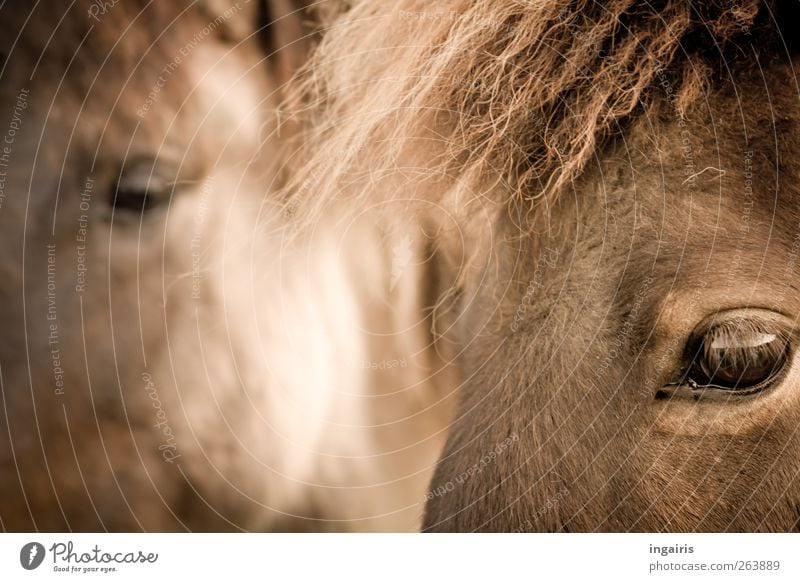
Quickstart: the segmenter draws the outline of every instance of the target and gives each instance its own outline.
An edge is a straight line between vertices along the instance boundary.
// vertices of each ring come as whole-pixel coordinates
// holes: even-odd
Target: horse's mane
[[[600,146],[669,94],[673,115],[684,116],[712,84],[724,82],[736,60],[753,63],[754,55],[769,51],[786,55],[789,49],[778,25],[796,14],[787,2],[754,0],[693,2],[686,0],[639,2],[632,0],[593,1],[589,0],[440,0],[337,0],[329,13],[322,40],[299,87],[305,106],[304,163],[290,203],[309,212],[300,215],[311,220],[344,190],[363,198],[377,196],[375,187],[348,189],[354,175],[383,172],[390,170],[423,142],[421,136],[441,142],[424,160],[433,174],[452,176],[473,189],[491,176],[504,185],[505,201],[537,199],[549,203],[580,174]]]

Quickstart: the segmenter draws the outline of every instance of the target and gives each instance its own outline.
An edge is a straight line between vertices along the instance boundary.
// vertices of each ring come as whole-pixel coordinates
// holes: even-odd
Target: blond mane
[[[326,21],[321,42],[294,94],[305,105],[299,115],[306,127],[295,180],[287,202],[304,223],[315,220],[332,202],[344,196],[353,206],[379,195],[375,177],[402,167],[409,157],[427,165],[431,175],[446,176],[475,192],[488,177],[502,185],[500,203],[538,201],[548,205],[579,175],[606,140],[619,133],[654,102],[669,97],[678,116],[683,115],[738,55],[753,57],[750,45],[782,47],[783,43],[775,15],[780,3],[767,4],[754,0],[736,2],[638,2],[631,0],[595,1],[445,0],[433,4],[425,0],[354,0],[327,4]],[[367,172],[366,186],[353,187]]]

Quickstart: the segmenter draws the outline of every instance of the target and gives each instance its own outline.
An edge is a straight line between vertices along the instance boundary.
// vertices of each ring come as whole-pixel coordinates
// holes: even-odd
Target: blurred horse
[[[289,219],[278,194],[287,177],[282,144],[294,133],[290,123],[279,124],[284,85],[305,58],[313,34],[298,7],[282,0],[267,2],[43,2],[2,6],[2,157],[0,161],[0,255],[3,337],[0,347],[1,408],[0,415],[0,526],[6,530],[119,530],[418,529],[425,488],[444,436],[418,440],[435,411],[423,410],[401,387],[418,372],[408,351],[422,334],[416,329],[373,345],[348,343],[359,333],[357,294],[344,278],[346,258],[330,246],[313,257],[284,245],[282,231]],[[373,361],[385,395],[365,393]],[[389,307],[375,304],[371,314],[386,319]],[[401,336],[409,341],[402,352],[392,347]],[[390,411],[377,423],[372,408]],[[415,430],[397,430],[406,417]],[[403,367],[380,363],[403,358]]]

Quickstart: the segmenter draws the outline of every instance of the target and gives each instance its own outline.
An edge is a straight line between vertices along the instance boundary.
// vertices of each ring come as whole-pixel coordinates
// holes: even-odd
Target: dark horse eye
[[[709,326],[690,341],[685,352],[686,365],[680,381],[666,386],[657,395],[658,399],[673,393],[689,392],[695,396],[734,395],[755,394],[771,386],[785,368],[789,359],[791,344],[789,335],[773,323],[738,317]]]
[[[760,385],[774,376],[786,362],[789,343],[787,338],[781,334],[760,330],[748,325],[736,326],[723,325],[712,328],[703,338],[702,349],[697,358],[699,371],[703,375],[693,379],[699,384],[712,385],[733,390],[744,390]]]
[[[113,192],[111,201],[116,215],[123,219],[133,214],[138,216],[168,203],[171,196],[174,177],[162,165],[151,159],[144,159],[127,162],[121,172]]]

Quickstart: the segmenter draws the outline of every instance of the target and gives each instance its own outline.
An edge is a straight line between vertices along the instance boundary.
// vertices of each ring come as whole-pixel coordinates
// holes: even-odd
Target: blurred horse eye
[[[124,215],[133,214],[140,215],[169,202],[172,190],[172,179],[164,175],[164,170],[156,165],[155,160],[141,160],[126,164],[121,173],[113,192],[111,201],[116,213]]]

